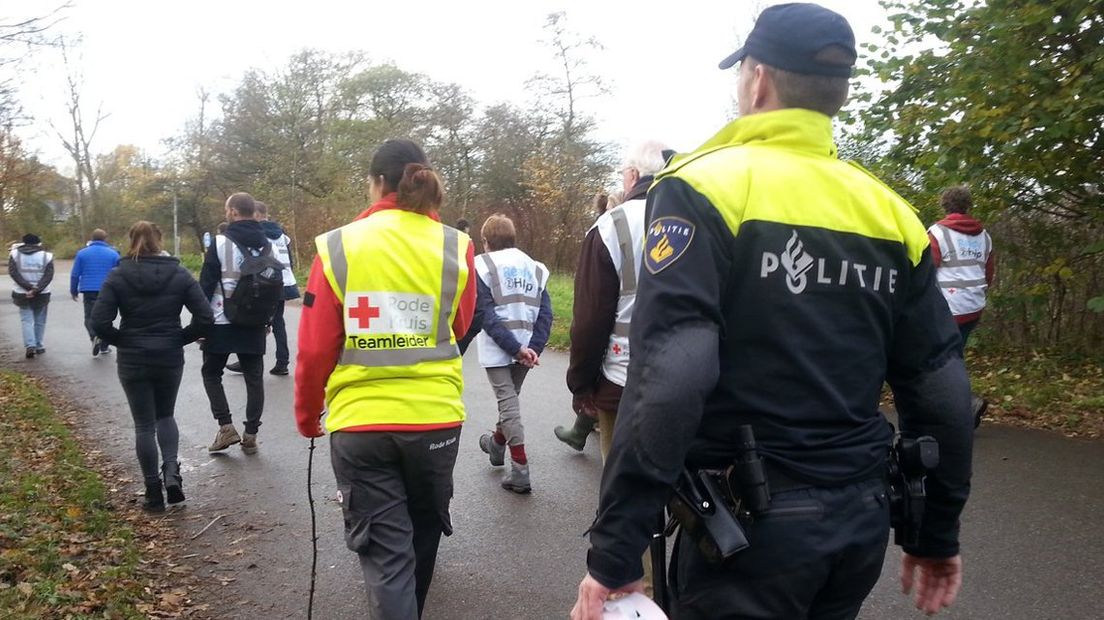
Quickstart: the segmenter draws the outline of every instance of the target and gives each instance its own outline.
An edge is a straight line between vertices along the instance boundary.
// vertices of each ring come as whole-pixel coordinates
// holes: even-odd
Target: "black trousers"
[[[336,432],[331,435],[331,459],[338,487],[342,494],[345,536],[348,548],[358,554],[367,589],[369,618],[411,620],[421,615],[432,578],[441,534],[449,535],[452,531],[448,509],[453,493],[453,469],[458,451],[461,428],[423,432]]]
[[[685,533],[679,535],[672,558],[671,585],[674,619],[745,620],[839,620],[856,618],[863,602],[879,578],[888,541],[889,512],[883,480],[872,480],[837,488],[808,488],[773,494],[770,510],[745,528],[751,546],[722,566],[710,565]]]
[[[247,399],[244,433],[256,434],[261,424],[261,416],[264,408],[263,355],[239,354],[237,355],[245,382]],[[205,390],[209,399],[212,414],[220,425],[232,423],[232,417],[222,382],[223,371],[231,353],[213,353],[204,351],[201,373]]]
[[[159,467],[158,459],[159,449],[163,462],[176,463],[178,458],[179,433],[174,417],[175,404],[183,372],[183,365],[166,367],[143,364],[120,363],[117,367],[118,375],[130,407],[135,429],[135,448],[143,476],[148,479],[158,477]]]
[[[275,340],[275,356],[277,365],[288,366],[290,355],[288,344],[288,337],[284,315],[285,302],[281,300],[276,310],[271,322],[272,333]]]
[[[81,294],[83,303],[84,317],[84,325],[91,339],[95,339],[95,334],[91,326],[91,318],[92,310],[98,297],[99,291],[82,291]]]

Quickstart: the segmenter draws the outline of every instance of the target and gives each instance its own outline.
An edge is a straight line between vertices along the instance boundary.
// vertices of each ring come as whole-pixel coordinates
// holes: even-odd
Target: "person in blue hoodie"
[[[83,298],[84,310],[84,324],[93,345],[92,353],[94,357],[110,351],[108,344],[100,339],[93,330],[91,324],[91,314],[102,286],[109,272],[120,263],[120,253],[107,243],[107,233],[102,229],[97,228],[92,233],[91,241],[76,254],[70,278],[70,295],[74,301],[78,301],[78,295]]]

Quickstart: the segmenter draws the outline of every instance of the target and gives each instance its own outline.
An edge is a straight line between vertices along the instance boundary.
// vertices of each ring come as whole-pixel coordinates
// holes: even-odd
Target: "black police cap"
[[[744,46],[720,62],[720,69],[728,69],[749,56],[770,66],[795,73],[839,77],[849,77],[857,54],[855,48],[855,37],[850,25],[842,15],[821,6],[809,3],[789,3],[770,7],[762,11],[746,41]],[[831,46],[839,46],[850,54],[851,61],[848,65],[817,60],[818,53]]]

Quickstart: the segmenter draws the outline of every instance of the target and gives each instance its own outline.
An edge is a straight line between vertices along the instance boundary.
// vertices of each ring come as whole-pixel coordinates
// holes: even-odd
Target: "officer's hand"
[[[904,593],[909,595],[915,583],[916,591],[914,598],[916,607],[930,616],[953,604],[961,587],[962,577],[962,558],[957,555],[951,558],[925,558],[913,556],[905,553],[902,558],[901,586]]]
[[[603,606],[606,600],[613,594],[627,595],[636,592],[645,592],[642,580],[635,581],[615,590],[611,590],[602,585],[588,573],[580,584],[578,597],[571,613],[571,620],[601,620],[603,613]]]

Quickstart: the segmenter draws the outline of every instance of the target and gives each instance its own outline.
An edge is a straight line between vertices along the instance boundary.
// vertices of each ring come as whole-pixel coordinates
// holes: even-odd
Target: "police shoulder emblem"
[[[668,216],[658,218],[649,225],[644,250],[645,265],[650,273],[656,274],[669,266],[679,259],[690,245],[694,236],[695,228],[694,224],[682,218]]]

